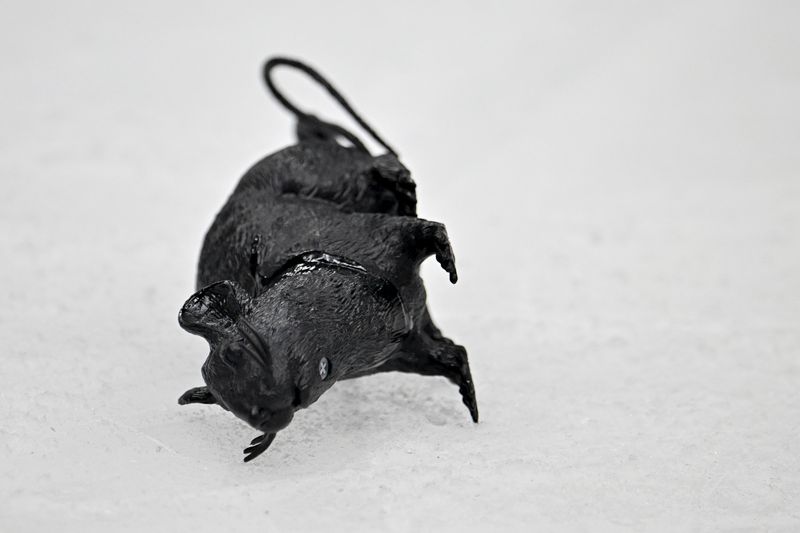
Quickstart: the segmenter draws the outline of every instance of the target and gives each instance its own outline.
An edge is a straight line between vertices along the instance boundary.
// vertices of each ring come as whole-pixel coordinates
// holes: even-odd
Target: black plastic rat
[[[417,218],[415,184],[394,151],[319,73],[299,61],[276,57],[265,64],[263,77],[275,97],[298,117],[298,143],[262,159],[245,174],[207,232],[200,258],[197,280],[198,292],[189,298],[179,313],[179,323],[186,331],[203,336],[212,348],[201,370],[206,385],[188,390],[178,403],[216,403],[263,433],[244,450],[248,462],[268,448],[278,431],[288,426],[296,410],[310,406],[337,381],[391,370],[446,377],[457,386],[474,422],[478,422],[478,409],[466,349],[443,336],[431,320],[419,271],[422,261],[433,254],[454,284],[458,280],[454,258],[444,225]],[[301,70],[321,84],[388,153],[373,157],[359,140],[346,130],[300,111],[272,84],[271,71],[280,64]]]

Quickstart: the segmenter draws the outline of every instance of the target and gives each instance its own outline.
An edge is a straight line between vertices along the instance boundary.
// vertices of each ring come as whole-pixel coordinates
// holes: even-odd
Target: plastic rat
[[[200,258],[196,292],[179,311],[179,323],[186,331],[203,336],[212,348],[201,370],[205,386],[190,389],[180,397],[179,404],[216,403],[263,433],[244,450],[247,462],[266,450],[280,430],[289,424],[297,410],[310,406],[337,381],[382,372],[397,371],[446,377],[457,386],[474,422],[478,422],[478,409],[466,349],[443,336],[430,319],[419,269],[422,261],[433,254],[454,284],[457,280],[455,261],[444,225],[416,217],[415,183],[393,150],[316,70],[295,60],[275,57],[264,65],[265,81],[277,99],[298,117],[298,142],[259,161],[245,174],[207,232]],[[272,84],[271,71],[280,65],[298,68],[319,82],[388,153],[374,157],[349,131],[300,111]]]

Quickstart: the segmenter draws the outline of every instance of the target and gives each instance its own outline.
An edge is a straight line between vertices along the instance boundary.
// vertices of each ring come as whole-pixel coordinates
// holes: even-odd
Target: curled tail
[[[397,152],[359,115],[337,89],[317,71],[308,65],[298,60],[282,57],[275,57],[268,60],[263,67],[263,76],[266,84],[273,96],[288,110],[298,118],[297,131],[299,140],[337,140],[337,138],[344,138],[360,151],[369,154],[368,150],[361,140],[349,131],[341,126],[324,121],[312,115],[302,111],[289,100],[284,95],[276,86],[272,78],[272,72],[276,66],[286,66],[294,68],[308,75],[325,89],[359,125],[366,132],[392,155],[397,157]]]

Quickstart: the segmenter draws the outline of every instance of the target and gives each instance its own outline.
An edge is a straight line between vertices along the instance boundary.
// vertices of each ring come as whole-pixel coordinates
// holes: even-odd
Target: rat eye
[[[328,377],[330,370],[330,363],[327,357],[322,357],[319,362],[318,368],[320,377],[323,381]]]

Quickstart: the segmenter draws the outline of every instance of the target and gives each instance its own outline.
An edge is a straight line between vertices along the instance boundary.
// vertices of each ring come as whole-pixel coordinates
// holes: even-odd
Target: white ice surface
[[[471,530],[503,527],[531,531],[799,531],[800,513],[800,5],[796,2],[474,2],[230,2],[148,2],[3,2],[0,18],[0,343],[0,531],[77,531]],[[217,407],[176,405],[178,394],[199,384],[206,343],[178,329],[175,313],[193,288],[196,259],[204,231],[244,170],[261,156],[293,142],[292,122],[260,86],[259,67],[266,55],[297,55],[322,68],[399,151],[417,181],[421,216],[448,224],[461,278],[454,287],[433,261],[423,267],[433,315],[443,331],[469,349],[483,421],[472,425],[454,387],[442,379],[388,374],[339,384],[277,437],[271,450],[252,464],[241,463],[241,449],[257,433]],[[279,80],[301,102],[336,120],[342,115],[303,77],[286,71]]]

